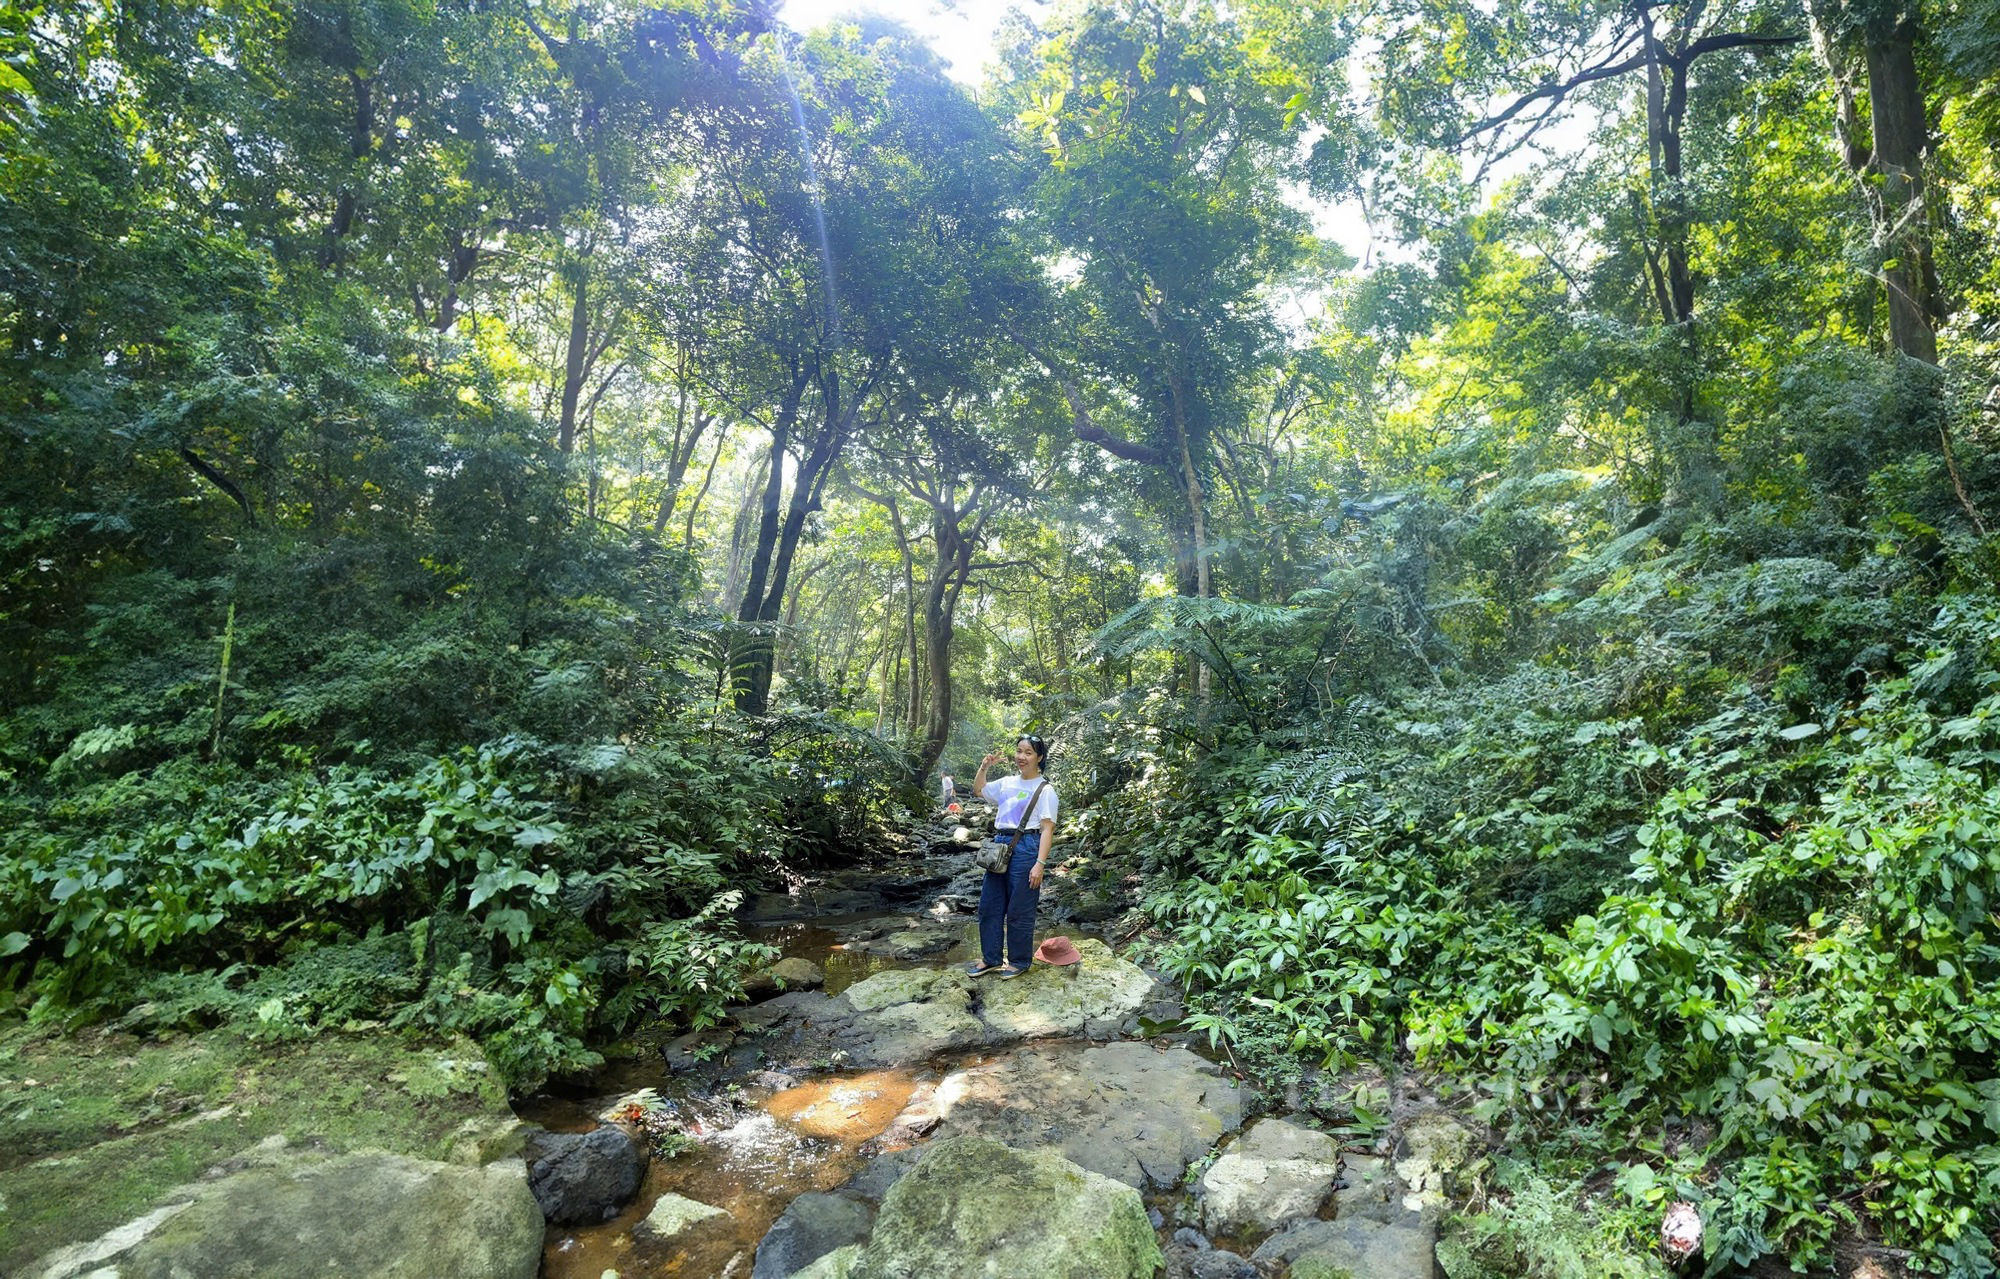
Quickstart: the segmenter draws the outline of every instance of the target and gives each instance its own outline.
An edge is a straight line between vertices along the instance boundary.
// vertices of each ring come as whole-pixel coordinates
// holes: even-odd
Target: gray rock
[[[828,1016],[834,1012],[835,999],[822,993],[802,990],[790,992],[747,1008],[733,1010],[734,1019],[744,1027],[757,1030],[769,1029],[791,1021],[807,1021]]]
[[[687,1073],[714,1059],[734,1043],[736,1033],[723,1027],[688,1032],[669,1042],[661,1052],[670,1074]]]
[[[825,974],[818,965],[799,957],[783,958],[765,971],[781,982],[785,990],[804,990],[818,987],[825,982]]]
[[[986,1028],[970,1011],[970,994],[964,986],[946,981],[935,983],[924,997],[865,1010],[851,1023],[836,1032],[833,1042],[853,1066],[867,1068],[919,1063],[943,1052],[976,1046],[988,1040]],[[848,989],[850,1001],[856,991],[880,978],[909,976],[922,970],[891,970]],[[936,977],[950,974],[928,973]]]
[[[873,1225],[876,1211],[861,1199],[838,1194],[806,1193],[794,1200],[758,1245],[752,1279],[788,1279],[818,1259],[842,1247],[867,1240]]]
[[[941,954],[950,949],[958,940],[956,930],[928,927],[896,929],[852,948],[863,952],[908,960],[913,960]]]
[[[647,1161],[643,1148],[618,1126],[606,1124],[588,1133],[538,1134],[529,1146],[533,1159],[528,1176],[529,1186],[548,1220],[561,1224],[593,1224],[610,1218],[637,1193]]]
[[[1222,1078],[1216,1066],[1181,1048],[1163,1052],[1143,1043],[1122,1042],[1097,1045],[1066,1043],[1027,1047],[994,1061],[948,1074],[929,1099],[941,1136],[982,1136],[1020,1148],[1050,1147],[1081,1166],[1139,1189],[1178,1185],[1190,1163],[1206,1154],[1218,1139],[1241,1126],[1245,1092]]]
[[[1418,1215],[1405,1206],[1406,1188],[1385,1159],[1374,1156],[1346,1154],[1342,1157],[1342,1179],[1345,1184],[1336,1195],[1337,1215],[1342,1218],[1365,1218],[1389,1224],[1410,1224]]]
[[[1067,968],[1036,964],[1027,976],[987,988],[979,1015],[991,1030],[992,1042],[1081,1034],[1092,1021],[1107,1021],[1114,1026],[1143,1006],[1154,992],[1154,980],[1135,964],[1116,958],[1103,942],[1088,937],[1076,943],[1083,962]]]
[[[882,894],[868,890],[808,888],[803,895],[809,906],[809,914],[824,915],[857,914],[882,908],[886,902]]]
[[[856,1279],[1151,1279],[1165,1262],[1137,1191],[1070,1163],[1051,1150],[1023,1152],[981,1138],[961,1137],[935,1141],[909,1173],[897,1181],[886,1196],[872,1236],[853,1260],[849,1273]],[[822,1257],[823,1273],[838,1274],[837,1263]]]
[[[969,1006],[968,982],[959,973],[938,969],[892,969],[875,974],[851,985],[842,996],[856,1013],[865,1014],[895,1006],[943,998],[961,1008]]]
[[[919,1148],[913,1147],[878,1155],[839,1188],[841,1192],[879,1204],[893,1185],[916,1163],[922,1152]]]
[[[1236,1253],[1224,1249],[1198,1253],[1189,1259],[1189,1269],[1192,1279],[1260,1279],[1260,1273],[1254,1265]]]
[[[780,992],[811,989],[824,984],[825,976],[819,966],[803,958],[793,957],[780,960],[766,968],[744,979],[743,988],[745,995],[759,997]]]
[[[959,968],[888,970],[858,981],[813,1019],[831,1048],[846,1053],[849,1065],[868,1067],[912,1064],[944,1051],[983,1045],[1004,1045],[1027,1039],[1077,1036],[1094,1027],[1100,1035],[1112,1035],[1154,995],[1153,979],[1129,961],[1117,959],[1101,941],[1085,939],[1078,943],[1084,963],[1067,969],[1037,964],[1027,976],[1011,981],[972,978]],[[842,1017],[842,1000],[854,1015]]]
[[[856,1276],[862,1249],[860,1245],[849,1245],[826,1255],[799,1272],[793,1279],[852,1279]]]
[[[49,1279],[108,1272],[129,1279],[257,1279],[278,1274],[422,1279],[440,1275],[477,1275],[508,1279],[532,1279],[539,1271],[544,1225],[521,1164],[510,1159],[480,1167],[453,1165],[376,1152],[330,1156],[278,1146],[217,1180],[180,1187],[152,1212],[92,1243],[73,1246],[44,1258],[28,1272]]]
[[[1429,1225],[1420,1222],[1392,1224],[1366,1218],[1342,1218],[1337,1220],[1302,1223],[1268,1239],[1253,1255],[1257,1261],[1289,1263],[1288,1279],[1433,1279],[1435,1272],[1435,1233]]]
[[[1204,1225],[1211,1234],[1241,1234],[1273,1229],[1292,1219],[1315,1216],[1339,1177],[1339,1145],[1328,1135],[1280,1119],[1264,1119],[1251,1127],[1214,1162],[1198,1183]]]
[[[1193,1228],[1182,1226],[1174,1232],[1172,1238],[1175,1243],[1198,1252],[1209,1251],[1213,1245],[1207,1237]]]
[[[1475,1159],[1475,1140],[1470,1132],[1444,1111],[1434,1110],[1418,1115],[1407,1123],[1402,1134],[1403,1157],[1395,1161],[1395,1171],[1406,1187],[1404,1205],[1434,1221],[1443,1214],[1457,1185],[1459,1173]]]
[[[693,1229],[705,1222],[730,1216],[725,1210],[672,1193],[661,1195],[638,1228],[661,1241],[670,1240]]]

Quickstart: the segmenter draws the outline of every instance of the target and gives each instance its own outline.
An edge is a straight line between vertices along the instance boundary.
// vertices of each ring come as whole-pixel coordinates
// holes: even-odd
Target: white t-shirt
[[[1059,810],[1059,801],[1056,789],[1052,784],[1043,787],[1031,818],[1024,821],[1024,813],[1030,797],[1046,778],[1025,779],[1017,775],[988,781],[982,796],[997,805],[996,827],[1005,829],[1027,827],[1038,829],[1041,819],[1055,820]]]

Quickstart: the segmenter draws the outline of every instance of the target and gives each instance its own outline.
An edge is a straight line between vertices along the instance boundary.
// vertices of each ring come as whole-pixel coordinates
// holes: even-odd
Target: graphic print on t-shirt
[[[1043,782],[1041,778],[1031,780],[1013,776],[994,780],[986,785],[985,796],[997,804],[996,826],[1010,830],[1025,825],[1038,825],[1041,819],[1055,819],[1060,808],[1054,785],[1048,785],[1042,790],[1031,821],[1024,820],[1029,799]]]

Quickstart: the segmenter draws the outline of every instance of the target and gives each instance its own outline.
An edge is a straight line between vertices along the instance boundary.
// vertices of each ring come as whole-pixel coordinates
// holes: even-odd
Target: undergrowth
[[[1495,1203],[1513,1206],[1469,1246],[1503,1274],[1570,1274],[1530,1255],[1552,1184],[1611,1177],[1649,1213],[1599,1214],[1629,1244],[1643,1244],[1665,1196],[1694,1200],[1707,1222],[1707,1274],[1723,1274],[1774,1253],[1805,1269],[1831,1265],[1837,1241],[1858,1234],[1910,1252],[1913,1271],[1971,1277],[2000,1265],[2000,846],[2000,597],[1970,586],[1934,598],[1897,587],[1892,566],[1867,558],[1845,571],[1816,560],[1718,568],[1708,552],[1665,556],[1566,606],[1589,616],[1598,651],[1348,700],[1340,713],[1282,734],[1222,727],[1210,754],[1177,758],[1139,717],[1094,739],[1100,775],[1126,778],[1098,810],[1095,838],[1148,866],[1153,960],[1190,990],[1191,1025],[1267,1072],[1394,1058],[1473,1082],[1482,1117],[1510,1148],[1539,1153]]]

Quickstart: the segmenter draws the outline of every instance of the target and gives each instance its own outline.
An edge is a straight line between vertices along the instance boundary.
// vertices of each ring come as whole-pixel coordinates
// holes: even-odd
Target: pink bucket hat
[[[1046,939],[1037,949],[1035,956],[1038,961],[1057,966],[1066,966],[1079,963],[1082,957],[1078,949],[1067,936],[1059,936]]]

